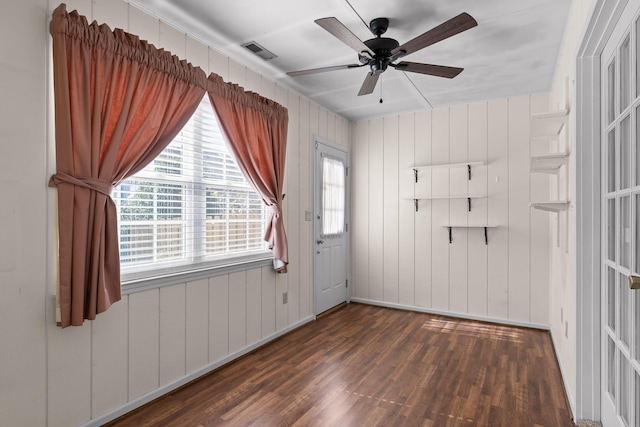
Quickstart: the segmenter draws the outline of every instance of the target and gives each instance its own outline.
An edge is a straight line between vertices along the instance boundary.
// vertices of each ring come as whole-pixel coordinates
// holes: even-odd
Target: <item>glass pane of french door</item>
[[[626,21],[627,28],[616,33],[617,39],[611,39],[605,51],[609,52],[602,68],[603,108],[602,125],[602,182],[603,186],[602,213],[603,220],[602,283],[602,376],[602,406],[604,426],[627,426],[640,427],[640,291],[631,290],[628,285],[630,276],[640,276],[640,170],[640,89],[640,21],[637,16]]]

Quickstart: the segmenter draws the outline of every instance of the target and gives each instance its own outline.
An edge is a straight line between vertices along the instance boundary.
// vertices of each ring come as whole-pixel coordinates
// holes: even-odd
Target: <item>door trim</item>
[[[313,193],[312,195],[313,199],[312,214],[313,212],[312,233],[313,279],[313,315],[315,319],[318,314],[317,299],[316,277],[315,272],[316,267],[315,244],[315,232],[318,226],[318,222],[316,212],[316,198],[317,184],[316,180],[318,175],[316,157],[316,148],[318,143],[322,144],[342,152],[346,153],[346,166],[347,170],[346,183],[346,203],[345,207],[346,229],[346,267],[347,283],[352,283],[351,278],[351,255],[350,250],[351,244],[350,231],[351,227],[350,204],[350,191],[351,187],[350,182],[351,175],[350,162],[350,151],[348,147],[337,144],[317,135],[313,135]],[[351,302],[351,286],[348,286],[346,300],[347,304]]]
[[[576,254],[576,358],[576,391],[575,402],[571,402],[575,419],[601,420],[600,394],[601,390],[600,370],[601,362],[601,290],[600,286],[601,272],[600,268],[601,256],[600,250],[601,236],[601,183],[600,170],[601,160],[600,125],[601,87],[600,58],[605,45],[628,1],[595,0],[592,4],[578,50],[576,62],[576,130],[575,143],[576,191],[575,212],[571,212],[576,225],[576,239],[574,243]]]

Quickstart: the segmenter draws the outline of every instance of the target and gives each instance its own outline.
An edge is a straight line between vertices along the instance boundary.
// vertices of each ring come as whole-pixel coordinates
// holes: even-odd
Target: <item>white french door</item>
[[[348,284],[348,221],[348,172],[347,153],[344,148],[322,141],[316,140],[315,147],[314,212],[314,251],[315,255],[314,264],[315,314],[319,314],[339,304],[348,300],[349,293]]]
[[[640,276],[640,169],[640,66],[640,21],[638,15],[640,0],[630,0],[626,7],[602,54],[602,144],[603,224],[602,271],[601,286],[602,290],[601,395],[602,422],[605,427],[617,426],[640,427],[640,290],[631,290],[628,284],[630,276]]]

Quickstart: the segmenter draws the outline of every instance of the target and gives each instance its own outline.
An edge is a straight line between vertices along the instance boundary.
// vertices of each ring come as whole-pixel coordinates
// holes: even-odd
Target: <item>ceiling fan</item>
[[[449,78],[457,76],[464,69],[462,68],[402,61],[398,63],[393,63],[398,59],[440,41],[477,26],[476,20],[466,12],[455,17],[401,45],[395,39],[380,37],[388,30],[389,22],[388,18],[377,18],[370,21],[369,28],[375,37],[363,42],[335,17],[323,18],[313,21],[344,43],[358,52],[359,63],[326,67],[288,72],[287,74],[292,77],[330,71],[368,66],[370,71],[367,75],[357,96],[366,95],[372,93],[377,83],[380,74],[390,66],[398,70]]]

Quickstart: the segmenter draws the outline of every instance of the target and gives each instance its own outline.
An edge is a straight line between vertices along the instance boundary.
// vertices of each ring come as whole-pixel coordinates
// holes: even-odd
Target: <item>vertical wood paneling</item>
[[[157,47],[159,47],[160,22],[152,16],[144,12],[133,5],[129,4],[129,16],[128,14],[129,27],[128,31],[140,37],[140,39],[145,40]],[[66,2],[68,6],[67,10],[73,10],[69,8],[69,2]],[[90,2],[82,1],[85,5]],[[80,10],[79,13],[83,14]]]
[[[90,23],[93,19],[93,2],[88,2],[85,0],[68,0],[64,2],[66,5],[66,11],[70,12],[76,9],[80,15],[85,15]],[[52,5],[51,11],[60,4],[59,3],[51,2],[49,3],[56,3]]]
[[[229,274],[229,353],[233,353],[243,348],[247,343],[246,292],[247,294],[246,271]]]
[[[128,368],[128,298],[126,295],[122,300],[112,305],[109,309],[94,320],[91,325],[92,330],[91,349],[92,360],[91,364],[92,372],[91,376],[92,416],[98,416],[127,402],[128,392],[127,386]]]
[[[305,212],[313,213],[310,194],[311,184],[310,185],[311,174],[313,170],[311,160],[312,133],[310,123],[310,102],[305,98],[300,97],[299,106],[299,137],[300,141],[299,154],[299,174],[298,178],[299,186],[299,201],[301,216]],[[312,314],[312,265],[311,263],[313,251],[311,243],[311,232],[313,221],[300,221],[299,233],[298,237],[300,254],[299,265],[300,301],[300,316],[304,318]]]
[[[384,168],[383,119],[370,120],[369,127],[369,173],[368,177],[369,187],[369,248],[369,287],[368,291],[370,300],[384,301],[383,285],[384,267],[384,239],[383,232],[384,220],[383,216],[384,208],[384,183],[383,174]]]
[[[204,72],[208,74],[210,64],[209,63],[209,49],[206,45],[192,37],[188,35],[186,37],[186,59],[194,65],[200,67]]]
[[[104,22],[108,24],[111,29],[119,28],[128,31],[128,21],[129,5],[125,2],[116,2],[109,0],[96,0],[92,1],[93,9],[92,19],[100,23]],[[70,12],[72,9],[67,8]]]
[[[209,57],[209,72],[212,72],[218,75],[225,81],[229,81],[229,58],[215,49],[209,47],[208,51]]]
[[[309,112],[308,133],[306,134],[301,133],[301,147],[307,146],[308,150],[301,150],[301,174],[300,178],[301,192],[301,204],[302,202],[302,195],[306,194],[305,202],[308,203],[308,209],[314,216],[314,182],[315,142],[314,137],[320,135],[319,126],[319,119],[320,109],[318,105],[311,102],[308,108]],[[315,254],[313,221],[309,222],[305,222],[306,227],[304,239],[301,238],[301,248],[305,247],[309,248],[309,268],[308,272],[309,278],[309,312],[315,314],[314,293],[314,288],[313,265]],[[305,138],[309,138],[308,144],[303,143]],[[301,104],[301,121],[304,116],[302,113],[302,101]],[[306,173],[304,173],[302,165],[306,165]],[[301,262],[301,268],[305,265]]]
[[[246,307],[247,321],[247,344],[252,344],[260,340],[262,336],[262,287],[261,278],[262,272],[260,268],[257,268],[246,271]]]
[[[159,289],[155,289],[129,295],[129,401],[155,389],[159,386],[159,344],[160,326]]]
[[[180,58],[185,58],[186,48],[186,35],[182,32],[174,27],[166,23],[161,21],[159,27],[160,31],[158,43],[163,49]]]
[[[262,79],[261,75],[251,69],[247,68],[245,74],[245,83],[242,85],[246,90],[258,93],[261,93],[262,83]]]
[[[489,196],[488,205],[488,218],[499,226],[492,230],[491,243],[488,248],[488,316],[502,318],[508,318],[508,294],[509,220],[508,187],[509,172],[508,155],[509,151],[508,128],[508,100],[489,101],[488,106],[488,192]]]
[[[329,114],[327,110],[321,107],[318,110],[318,128],[317,135],[327,140],[329,139],[328,130]]]
[[[410,201],[403,199],[413,196],[414,184],[413,174],[409,169],[414,166],[415,128],[415,113],[399,116],[398,153],[398,193],[399,197],[398,216],[398,257],[399,261],[398,268],[398,302],[403,305],[415,306],[415,252],[414,247],[416,214]]]
[[[484,229],[473,229],[469,231],[468,244],[468,313],[487,317],[488,281],[488,246],[484,240]],[[481,161],[487,162],[488,143],[487,138],[487,103],[482,103],[469,105],[468,152],[468,161],[472,162]],[[472,178],[469,182],[469,194],[487,195],[488,181],[488,167],[484,166],[472,167]],[[493,219],[488,220],[488,198],[484,199],[475,199],[473,208],[468,216],[469,224],[495,224]],[[488,229],[489,239],[493,245],[493,229]]]
[[[448,224],[450,212],[450,200],[432,200],[432,307],[441,310],[449,310],[449,256],[450,246],[448,238],[448,230],[442,226]],[[449,146],[450,117],[448,109],[433,110],[432,115],[433,120],[432,125],[432,158],[433,164],[448,164],[450,155]],[[449,196],[449,170],[445,168],[433,169],[432,188],[432,195]]]
[[[229,354],[229,312],[230,308],[229,299],[229,275],[221,275],[209,279],[209,357],[210,362],[218,361]]]
[[[72,425],[77,425],[89,419],[91,415],[91,328],[90,323],[82,326],[60,329],[52,322],[47,325],[49,338],[48,353],[48,385],[48,425],[62,427]],[[73,382],[68,381],[68,378],[74,378]]]
[[[288,326],[288,304],[283,304],[283,294],[288,291],[287,284],[288,286],[287,275],[285,274],[276,274],[276,330],[280,330]]]
[[[327,139],[331,142],[338,144],[336,133],[336,114],[331,112],[328,112],[327,117]]]
[[[432,227],[433,223],[432,212],[432,201],[419,201],[419,211],[415,212],[412,206],[408,207],[415,214],[415,265],[414,269],[415,285],[415,304],[419,307],[432,307]],[[415,156],[415,166],[428,165],[433,164],[432,153],[432,111],[415,113],[415,144],[414,148]],[[431,195],[431,172],[421,172],[419,176],[420,183],[414,186],[415,195]],[[412,182],[416,181],[411,177]]]
[[[530,102],[529,97],[518,97],[509,99],[509,244],[509,318],[524,321],[530,321],[530,209],[528,205],[530,198],[530,174],[521,172],[527,170],[530,164],[529,145]]]
[[[230,58],[228,65],[229,72],[228,81],[237,84],[244,87],[246,83],[246,67]]]
[[[207,365],[209,360],[209,284],[208,279],[203,279],[196,281],[186,283],[186,372],[189,373]]]
[[[160,386],[165,385],[185,375],[186,359],[185,349],[186,347],[186,331],[185,327],[186,315],[186,296],[184,283],[176,285],[160,288]]]
[[[261,311],[262,317],[262,337],[264,338],[276,332],[276,295],[275,274],[276,274],[271,266],[261,268],[261,281],[262,289],[261,293],[262,297],[262,307]]]
[[[300,205],[300,184],[298,178],[300,174],[299,160],[300,152],[300,96],[291,91],[287,91],[288,101],[287,107],[289,112],[288,133],[289,137],[287,147],[287,175],[286,180],[288,187],[286,198],[288,205],[288,215],[285,222],[287,231],[289,259],[288,280],[288,286],[291,294],[289,300],[289,322],[295,322],[302,318],[301,311],[301,298],[308,298],[308,292],[301,291],[300,272],[300,222],[304,220],[304,210]]]
[[[550,322],[549,313],[549,286],[550,270],[548,249],[552,244],[549,233],[537,232],[537,230],[549,230],[549,224],[554,215],[547,212],[535,209],[530,209],[531,221],[530,226],[531,232],[531,252],[530,256],[531,262],[531,322],[546,323]],[[549,189],[550,178],[548,174],[540,174],[532,173],[531,178],[531,201],[550,200]],[[539,94],[531,96],[531,113],[534,114],[548,111],[549,99],[549,94]],[[540,155],[548,151],[547,144],[532,141],[531,153]],[[544,151],[533,151],[537,149],[544,149]],[[543,146],[535,148],[535,144]]]
[[[398,188],[398,158],[399,154],[398,143],[398,116],[393,116],[384,119],[383,124],[383,197],[383,239],[384,243],[383,250],[384,263],[383,274],[383,297],[386,302],[398,303],[398,284],[399,264],[398,255],[399,250],[398,223],[399,218],[398,209],[399,205],[398,200],[399,195]]]
[[[449,268],[450,274],[449,283],[450,287],[449,296],[449,309],[454,312],[466,313],[468,309],[468,261],[467,257],[468,249],[468,228],[453,228],[453,243],[449,245],[450,251]],[[467,104],[450,108],[450,125],[449,162],[453,164],[468,162],[468,109]],[[450,186],[450,194],[456,196],[469,194],[468,183],[468,174],[466,168],[449,168]],[[451,199],[450,204],[450,214],[449,223],[456,225],[468,225],[468,201],[464,199]],[[472,205],[472,210],[478,207],[473,200]]]
[[[369,229],[368,225],[369,213],[368,201],[369,197],[369,172],[368,149],[369,130],[368,121],[359,121],[354,126],[354,133],[351,163],[352,172],[351,177],[351,257],[352,279],[351,295],[360,298],[368,298],[369,238]]]

